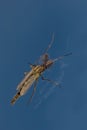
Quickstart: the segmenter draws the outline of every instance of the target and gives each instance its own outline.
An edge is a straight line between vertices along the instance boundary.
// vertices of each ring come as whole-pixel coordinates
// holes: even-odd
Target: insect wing
[[[35,75],[32,75],[27,81],[23,87],[22,87],[20,91],[20,95],[24,95],[32,85],[36,79]]]
[[[29,72],[28,73],[20,83],[17,87],[17,90],[20,90],[24,85],[25,87],[25,85],[30,77],[33,75],[33,70],[32,70]]]

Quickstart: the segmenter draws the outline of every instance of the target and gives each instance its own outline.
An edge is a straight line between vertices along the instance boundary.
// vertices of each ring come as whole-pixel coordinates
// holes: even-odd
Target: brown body
[[[31,100],[33,96],[36,89],[37,80],[38,80],[40,76],[43,80],[51,81],[49,82],[56,84],[54,85],[59,85],[59,83],[57,83],[51,80],[47,79],[43,77],[42,73],[47,69],[55,62],[62,59],[63,58],[65,57],[63,56],[67,56],[72,54],[73,53],[68,53],[53,60],[50,60],[48,55],[47,52],[52,45],[54,40],[54,33],[53,33],[51,42],[45,52],[42,56],[41,59],[42,57],[42,64],[40,65],[31,65],[31,71],[27,72],[23,80],[19,83],[17,87],[17,91],[16,95],[12,98],[11,103],[12,104],[14,104],[19,97],[22,96],[29,90],[33,83],[35,83],[33,92],[31,96]]]
[[[48,60],[46,63],[46,64],[39,65],[35,66],[32,67],[31,72],[30,70],[27,74],[17,87],[18,92],[17,93],[13,98],[11,102],[11,104],[14,104],[19,97],[24,95],[30,88],[35,81],[40,77],[43,72],[53,64],[52,60]]]

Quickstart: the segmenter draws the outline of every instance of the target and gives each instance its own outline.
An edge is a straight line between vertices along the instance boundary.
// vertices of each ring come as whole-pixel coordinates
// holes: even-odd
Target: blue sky
[[[13,1],[9,0],[0,1],[0,130],[13,130],[17,129],[26,130],[32,129],[41,130],[78,130],[76,129],[83,130],[87,130],[87,95],[87,1],[85,0],[24,0],[17,0]],[[54,87],[50,84],[39,81],[37,88],[37,92],[34,97],[32,102],[28,107],[26,104],[32,91],[31,89],[24,97],[17,101],[17,103],[13,106],[11,106],[10,102],[12,98],[16,92],[16,86],[21,80],[24,76],[24,72],[30,70],[28,62],[34,63],[43,52],[48,45],[51,39],[52,32],[56,33],[55,34],[55,39],[54,43],[52,47],[49,51],[50,57],[55,58],[62,55],[66,52],[72,51],[73,55],[68,57],[57,63],[48,71],[44,75],[54,80],[61,80],[61,84],[65,87],[63,89],[57,88],[59,87]]]

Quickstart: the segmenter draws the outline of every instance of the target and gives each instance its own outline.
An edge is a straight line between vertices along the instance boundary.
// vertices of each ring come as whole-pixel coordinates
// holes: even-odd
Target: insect
[[[40,63],[36,64],[30,64],[31,69],[30,71],[25,73],[25,76],[23,80],[19,83],[17,87],[17,91],[16,95],[12,98],[11,103],[12,105],[15,104],[15,103],[19,97],[24,96],[22,95],[26,95],[25,94],[31,87],[33,83],[34,85],[34,86],[32,94],[29,101],[31,102],[33,97],[36,90],[37,85],[39,77],[40,79],[40,76],[42,80],[47,80],[47,81],[52,83],[58,86],[60,84],[58,83],[53,81],[46,78],[44,78],[43,73],[45,71],[50,67],[57,61],[64,58],[66,56],[68,56],[72,54],[73,53],[68,53],[55,59],[49,59],[48,51],[51,47],[53,43],[54,39],[54,33],[53,33],[51,41],[49,45],[46,49],[44,53],[41,57],[41,62],[43,63],[39,64]],[[40,58],[39,59],[40,61]]]

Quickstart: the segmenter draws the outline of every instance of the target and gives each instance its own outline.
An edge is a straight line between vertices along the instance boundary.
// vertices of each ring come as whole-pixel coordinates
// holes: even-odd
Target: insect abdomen
[[[20,96],[20,92],[18,92],[13,98],[11,101],[12,106],[16,101],[21,95]]]

